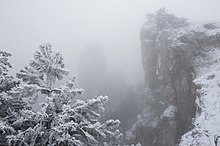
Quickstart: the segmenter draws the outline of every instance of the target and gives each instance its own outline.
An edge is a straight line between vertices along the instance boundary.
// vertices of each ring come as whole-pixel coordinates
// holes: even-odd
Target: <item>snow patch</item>
[[[182,136],[182,140],[181,141],[180,146],[198,146],[196,145],[203,146],[208,146],[215,145],[214,142],[214,136],[216,135],[220,136],[220,83],[220,48],[215,48],[205,52],[206,56],[207,57],[199,58],[197,60],[198,66],[196,72],[197,72],[197,76],[194,82],[202,88],[197,91],[200,93],[201,97],[197,97],[197,105],[201,110],[201,112],[195,120],[194,123],[194,129],[193,129]]]
[[[177,108],[175,106],[171,105],[163,112],[162,116],[161,114],[161,119],[165,117],[168,118],[173,118],[174,117],[177,110]]]

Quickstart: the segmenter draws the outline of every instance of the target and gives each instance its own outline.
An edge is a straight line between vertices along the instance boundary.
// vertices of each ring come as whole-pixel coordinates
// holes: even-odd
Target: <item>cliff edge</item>
[[[210,118],[212,114],[205,114],[216,103],[220,103],[216,101],[207,98],[206,92],[216,92],[208,90],[212,86],[218,88],[220,87],[219,83],[215,82],[219,81],[207,78],[218,78],[214,72],[217,72],[216,65],[219,61],[218,57],[212,58],[212,55],[215,55],[219,53],[220,43],[220,29],[212,23],[201,26],[194,26],[188,23],[186,19],[177,17],[172,14],[167,13],[165,9],[161,9],[155,13],[157,14],[150,14],[146,17],[148,21],[142,26],[140,34],[142,53],[142,61],[145,74],[145,83],[146,89],[145,96],[143,100],[144,106],[143,113],[138,117],[138,121],[133,128],[136,134],[133,133],[133,139],[140,142],[145,146],[174,146],[178,144],[183,146],[192,144],[190,137],[201,135],[207,135],[208,132],[210,137],[218,133],[220,134],[219,130],[207,132],[209,127],[197,128],[202,126],[201,121],[208,117]],[[206,100],[210,100],[206,102],[213,102],[211,105],[205,102]],[[217,85],[212,85],[212,80]],[[200,78],[206,78],[205,82]],[[206,81],[211,82],[208,86]],[[209,67],[211,66],[215,66],[215,68]],[[211,94],[208,98],[212,98]],[[207,138],[211,140],[214,138]]]

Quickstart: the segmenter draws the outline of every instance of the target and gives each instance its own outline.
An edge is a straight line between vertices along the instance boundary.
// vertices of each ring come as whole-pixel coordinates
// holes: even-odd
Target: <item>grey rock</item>
[[[150,108],[152,109],[151,113],[160,119],[156,127],[151,127],[155,121],[151,120],[150,122],[140,125],[136,127],[137,133],[135,140],[146,146],[174,146],[180,142],[180,139],[183,134],[190,130],[192,126],[192,121],[195,116],[197,107],[195,101],[195,97],[199,95],[196,92],[197,86],[193,82],[195,74],[194,69],[195,69],[195,65],[194,61],[196,57],[204,51],[209,50],[206,48],[212,48],[220,45],[220,32],[214,33],[209,31],[218,31],[217,27],[207,23],[202,30],[197,28],[193,29],[185,28],[162,30],[157,30],[156,28],[148,26],[144,26],[140,33],[142,53],[142,58],[143,68],[145,72],[145,85],[148,90],[145,98],[146,104],[146,108]],[[170,105],[174,105],[177,110],[174,117],[170,118],[160,118],[163,113]],[[144,116],[145,119],[149,117]]]

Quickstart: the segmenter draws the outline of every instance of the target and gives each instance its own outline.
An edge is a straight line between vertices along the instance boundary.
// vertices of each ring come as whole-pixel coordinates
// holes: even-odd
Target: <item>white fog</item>
[[[219,69],[220,39],[220,12],[218,0],[31,0],[0,0],[0,110],[0,145],[61,146],[178,146],[203,146],[218,145],[218,140],[220,136],[219,115],[220,103],[218,90],[220,77]],[[76,80],[70,80],[72,75],[76,75]],[[81,89],[86,89],[83,94]],[[73,87],[73,81],[77,81]]]

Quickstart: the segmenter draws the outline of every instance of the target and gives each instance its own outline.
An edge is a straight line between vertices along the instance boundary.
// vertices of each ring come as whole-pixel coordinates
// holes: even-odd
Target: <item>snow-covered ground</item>
[[[202,57],[198,57],[196,61],[197,68],[196,73],[196,77],[194,81],[194,82],[202,88],[196,92],[200,93],[200,97],[197,97],[196,101],[197,105],[201,110],[201,111],[198,110],[197,116],[194,121],[194,128],[190,131],[182,136],[181,142],[179,146],[215,146],[214,140],[214,136],[220,136],[220,48],[213,48],[203,54]],[[220,139],[219,137],[218,144],[220,146]]]

